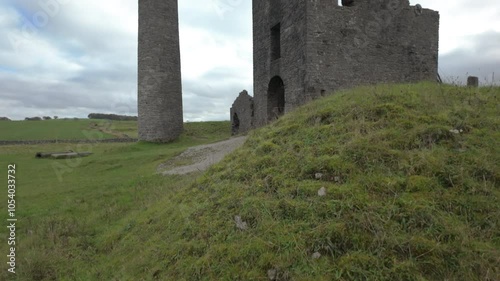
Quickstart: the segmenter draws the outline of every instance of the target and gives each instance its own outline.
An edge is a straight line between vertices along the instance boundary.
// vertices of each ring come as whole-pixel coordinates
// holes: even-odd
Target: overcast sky
[[[0,115],[16,119],[32,116],[84,117],[93,112],[137,115],[137,0],[0,0]],[[229,108],[239,92],[245,88],[253,95],[252,60],[252,24],[250,0],[179,0],[180,29],[184,110],[184,121],[229,120]],[[441,17],[440,44],[440,74],[446,81],[461,82],[469,74],[479,76],[482,83],[500,82],[500,0],[467,1],[463,0],[421,0],[409,2],[440,11]]]

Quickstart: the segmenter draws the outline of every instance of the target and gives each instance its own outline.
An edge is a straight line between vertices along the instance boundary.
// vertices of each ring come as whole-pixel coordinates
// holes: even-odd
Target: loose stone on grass
[[[323,187],[322,188],[318,190],[318,194],[321,198],[322,197],[326,196],[326,189],[327,188]]]
[[[240,216],[235,216],[235,221],[237,228],[239,228],[241,230],[246,230],[248,227],[246,222],[242,221],[242,220]]]
[[[269,269],[267,272],[267,273],[269,280],[276,280],[277,274],[277,270],[275,269]]]

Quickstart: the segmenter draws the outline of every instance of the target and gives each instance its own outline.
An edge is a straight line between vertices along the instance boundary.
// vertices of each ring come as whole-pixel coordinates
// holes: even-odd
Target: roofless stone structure
[[[437,81],[438,72],[439,13],[419,5],[411,6],[408,0],[344,0],[340,6],[335,0],[253,0],[253,21],[254,97],[242,95],[236,100],[231,111],[231,119],[233,123],[233,133],[240,133],[267,124],[285,113],[313,99],[338,90],[365,84],[415,82],[427,80]],[[139,140],[155,142],[166,142],[176,139],[182,131],[183,121],[177,0],[139,0]]]
[[[429,9],[425,9],[420,5],[411,6],[408,0],[344,0],[340,6],[337,1],[327,0],[253,0],[253,32],[254,94],[253,101],[244,108],[242,103],[236,103],[231,110],[232,124],[252,124],[256,127],[262,126],[295,108],[314,99],[338,90],[362,85],[384,83],[409,83],[423,81],[436,81],[438,73],[439,13]],[[251,110],[255,111],[250,114],[239,114]],[[252,120],[245,120],[245,116],[251,116]]]

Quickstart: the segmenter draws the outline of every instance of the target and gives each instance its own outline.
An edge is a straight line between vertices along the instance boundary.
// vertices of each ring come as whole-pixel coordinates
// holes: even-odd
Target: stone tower
[[[182,89],[181,80],[178,12],[178,5],[177,0],[139,0],[139,33],[138,56],[138,128],[139,140],[151,142],[168,142],[174,140],[181,134],[183,127]]]
[[[409,83],[427,80],[436,82],[438,66],[439,12],[423,8],[419,5],[411,6],[408,0],[345,0],[343,6],[338,6],[338,1],[326,0],[253,0],[254,92],[254,105],[255,115],[254,126],[259,127],[277,118],[284,113],[313,99],[334,91],[366,84],[389,83]]]

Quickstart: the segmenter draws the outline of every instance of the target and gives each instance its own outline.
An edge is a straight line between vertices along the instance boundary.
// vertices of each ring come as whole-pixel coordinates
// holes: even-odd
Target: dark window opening
[[[268,121],[271,121],[277,119],[285,113],[285,90],[283,80],[278,76],[276,76],[270,80],[268,91]]]
[[[353,6],[354,0],[341,0],[340,3],[342,6],[348,6],[346,7]]]
[[[280,24],[278,24],[271,28],[271,59],[274,60],[281,58],[281,29]]]
[[[232,135],[235,135],[239,133],[240,123],[240,121],[238,117],[237,113],[235,113],[233,114],[232,123]]]

